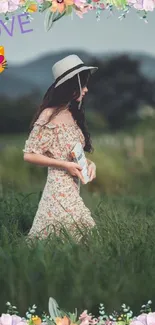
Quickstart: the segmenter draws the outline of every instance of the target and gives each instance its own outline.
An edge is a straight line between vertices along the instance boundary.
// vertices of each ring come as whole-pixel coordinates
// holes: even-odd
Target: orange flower
[[[0,64],[0,73],[1,73],[5,70],[2,66],[2,64]]]
[[[57,317],[55,320],[56,325],[70,325],[70,319],[66,316],[65,316],[62,318]]]
[[[19,4],[22,6],[25,5],[25,0],[20,0]]]
[[[32,4],[28,7],[27,11],[31,13],[38,11],[36,10],[38,9],[36,4]]]
[[[61,325],[62,318],[58,317],[56,317],[55,321],[56,325]]]
[[[40,320],[42,319],[37,316],[32,316],[32,320],[34,325],[40,325],[42,321]]]
[[[58,11],[59,13],[63,13],[65,11],[66,7],[70,6],[74,4],[74,1],[72,0],[53,0],[52,2],[51,11],[54,12]]]

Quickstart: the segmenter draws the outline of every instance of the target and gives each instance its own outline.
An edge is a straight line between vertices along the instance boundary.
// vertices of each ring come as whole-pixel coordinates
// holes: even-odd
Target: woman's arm
[[[49,167],[66,168],[67,166],[67,161],[59,160],[51,158],[48,157],[41,154],[29,153],[24,153],[24,161],[26,161],[30,163],[45,167]]]
[[[77,163],[67,161],[59,160],[47,157],[41,154],[29,153],[25,153],[24,156],[24,160],[30,163],[45,167],[53,167],[66,169],[72,176],[75,176],[80,178],[82,183],[84,184],[84,180],[82,175],[81,172],[82,169],[79,164],[75,164]]]
[[[95,163],[88,159],[87,158],[88,168],[88,174],[90,181],[91,182],[95,177],[96,179],[96,167]]]
[[[93,163],[91,160],[87,159],[88,166],[92,163]]]

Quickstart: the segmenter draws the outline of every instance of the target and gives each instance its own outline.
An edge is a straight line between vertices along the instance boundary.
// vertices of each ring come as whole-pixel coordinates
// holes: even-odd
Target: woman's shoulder
[[[54,108],[47,108],[43,110],[40,114],[38,118],[35,123],[36,124],[38,124],[42,126],[50,121],[49,120],[49,119],[52,114],[54,110]]]
[[[43,119],[48,120],[49,118],[52,114],[54,110],[54,108],[47,108],[43,110],[40,114],[38,119]]]

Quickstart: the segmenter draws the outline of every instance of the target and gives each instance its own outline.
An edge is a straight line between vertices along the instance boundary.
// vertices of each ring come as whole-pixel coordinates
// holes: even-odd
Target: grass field
[[[97,224],[97,229],[91,236],[86,238],[84,244],[78,245],[67,234],[65,242],[53,235],[48,241],[36,243],[32,247],[28,247],[25,241],[25,236],[31,225],[39,199],[39,195],[23,196],[12,192],[0,201],[0,312],[4,311],[5,302],[10,301],[14,304],[19,306],[19,312],[24,313],[29,305],[36,303],[40,311],[47,311],[47,305],[49,296],[55,297],[62,307],[71,311],[76,307],[81,311],[87,308],[93,313],[97,313],[99,303],[103,302],[110,312],[113,308],[118,309],[123,302],[129,304],[134,311],[139,311],[139,306],[149,300],[154,298],[155,286],[155,247],[154,243],[155,223],[155,198],[104,196],[93,214]]]
[[[87,309],[97,315],[99,303],[103,302],[109,311],[119,308],[124,302],[130,305],[133,310],[139,312],[139,307],[150,299],[154,302],[155,282],[155,247],[154,243],[155,223],[155,169],[154,132],[152,127],[145,133],[143,128],[138,127],[136,133],[129,134],[121,133],[114,135],[109,134],[94,138],[95,153],[90,157],[97,165],[97,179],[87,186],[81,187],[81,194],[86,204],[91,210],[96,221],[97,228],[92,235],[86,238],[83,244],[77,245],[75,241],[66,234],[65,242],[53,235],[47,241],[35,243],[31,248],[26,244],[25,237],[31,226],[46,179],[47,170],[23,162],[22,149],[26,138],[25,134],[10,136],[1,136],[0,165],[1,190],[0,205],[0,312],[5,311],[5,304],[8,300],[19,307],[19,311],[23,314],[31,304],[36,303],[39,308],[39,312],[46,311],[49,297],[54,297],[62,308],[72,311],[76,306],[80,311]],[[143,137],[143,150],[136,150],[135,136]]]
[[[97,176],[95,180],[86,187],[89,192],[99,194],[99,193],[112,194],[122,194],[135,195],[138,193],[144,195],[151,195],[155,190],[155,185],[154,181],[155,177],[155,162],[154,158],[155,154],[154,143],[154,132],[152,128],[145,130],[144,126],[137,126],[137,135],[133,129],[131,133],[127,132],[118,132],[115,134],[103,134],[99,136],[93,136],[93,145],[95,149],[93,155],[87,155],[87,157],[95,162],[97,167]],[[29,189],[35,191],[41,189],[44,185],[46,178],[47,170],[24,162],[22,150],[27,136],[26,134],[17,135],[2,135],[0,141],[0,177],[3,190],[12,184],[16,189],[26,193]]]

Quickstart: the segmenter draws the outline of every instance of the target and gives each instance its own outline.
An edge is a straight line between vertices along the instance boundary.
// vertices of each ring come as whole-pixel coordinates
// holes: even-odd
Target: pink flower
[[[155,1],[153,0],[144,0],[143,5],[144,10],[149,11],[153,11],[155,7]]]
[[[153,11],[155,7],[155,1],[153,0],[128,0],[128,3],[133,5],[134,8],[138,10]]]
[[[12,12],[18,9],[20,4],[20,0],[9,0],[8,3],[8,12]]]
[[[87,13],[89,9],[90,11],[91,9],[91,5],[88,5],[84,6],[82,8],[82,6],[79,8],[75,10],[76,14],[81,18],[83,18],[83,14]]]
[[[74,4],[78,7],[80,8],[82,6],[83,8],[84,4],[86,4],[86,0],[74,0]]]
[[[20,317],[16,315],[2,314],[0,318],[0,325],[18,325],[16,324],[21,325],[26,325],[27,322]]]
[[[0,13],[3,13],[12,12],[18,9],[18,8],[20,4],[20,0],[0,0]]]
[[[0,3],[0,13],[6,13],[8,10],[8,1],[4,0],[1,0]]]
[[[79,318],[80,322],[81,320],[80,325],[89,325],[89,324],[93,325],[97,324],[98,320],[94,318],[90,315],[87,314],[87,310],[85,310],[80,316]]]
[[[153,312],[151,312],[147,314],[144,313],[140,315],[136,318],[131,321],[130,325],[155,325],[155,312],[151,313]]]

